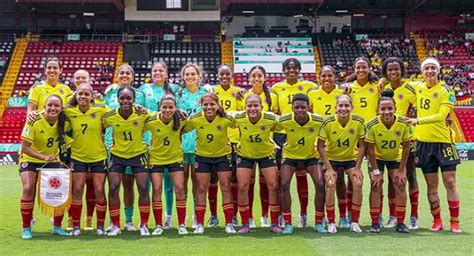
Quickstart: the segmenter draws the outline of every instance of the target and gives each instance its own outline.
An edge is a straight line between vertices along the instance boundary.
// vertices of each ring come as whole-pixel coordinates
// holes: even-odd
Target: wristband
[[[373,174],[375,175],[379,175],[382,173],[378,170],[380,169],[373,169]]]

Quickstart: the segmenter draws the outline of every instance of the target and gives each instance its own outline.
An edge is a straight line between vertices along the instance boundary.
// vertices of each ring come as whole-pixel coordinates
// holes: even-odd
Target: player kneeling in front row
[[[291,210],[291,203],[290,186],[292,177],[297,167],[305,171],[310,174],[316,187],[315,204],[316,213],[315,214],[315,231],[319,233],[328,233],[323,225],[324,209],[324,201],[325,193],[323,173],[318,162],[318,154],[314,146],[321,126],[323,122],[323,118],[319,115],[309,113],[309,101],[308,96],[301,94],[296,94],[292,100],[292,108],[293,112],[282,116],[277,125],[276,130],[284,130],[287,135],[287,141],[283,148],[282,152],[283,156],[280,174],[281,186],[281,204],[282,212],[285,223],[283,234],[289,234],[293,233]]]
[[[353,107],[351,98],[346,95],[342,95],[337,98],[336,107],[336,115],[328,117],[324,122],[320,131],[317,146],[322,161],[327,169],[325,174],[326,190],[326,207],[328,222],[328,232],[332,233],[336,233],[335,214],[335,189],[337,176],[336,172],[346,172],[353,185],[352,201],[351,199],[352,219],[350,230],[357,233],[363,233],[358,223],[362,201],[362,193],[363,175],[361,171],[361,166],[365,153],[364,131],[365,132],[363,117],[352,114]]]
[[[382,92],[382,97],[379,99],[378,110],[379,115],[368,122],[366,139],[369,163],[373,167],[369,174],[371,180],[370,199],[370,214],[372,221],[372,225],[369,232],[374,233],[380,233],[380,227],[379,218],[381,201],[380,200],[383,186],[383,174],[386,167],[395,190],[397,224],[396,229],[398,233],[410,233],[404,223],[407,196],[405,188],[406,178],[406,164],[410,150],[410,141],[412,137],[412,131],[405,117],[395,115],[396,108],[392,90],[386,90]]]

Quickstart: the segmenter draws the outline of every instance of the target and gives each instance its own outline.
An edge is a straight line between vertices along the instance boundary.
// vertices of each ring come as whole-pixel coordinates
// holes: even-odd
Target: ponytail
[[[168,80],[165,80],[163,87],[163,88],[165,92],[165,94],[170,94],[174,96],[175,94],[171,88],[168,82]]]
[[[219,103],[219,108],[218,108],[216,113],[217,113],[218,116],[222,117],[226,117],[227,115],[225,111],[221,105]]]
[[[58,145],[58,146],[60,153],[61,160],[65,159],[67,155],[67,151],[65,148],[65,135],[66,137],[65,127],[66,117],[62,110],[58,116],[57,125]],[[58,99],[61,103],[61,107],[65,106],[64,105],[61,97],[55,94],[52,94],[46,99],[46,103],[50,98],[54,97]]]
[[[271,111],[272,103],[271,95],[269,87],[267,84],[267,82],[265,82],[263,86],[263,91],[264,93],[266,98],[265,101],[267,103],[268,107],[268,111]]]

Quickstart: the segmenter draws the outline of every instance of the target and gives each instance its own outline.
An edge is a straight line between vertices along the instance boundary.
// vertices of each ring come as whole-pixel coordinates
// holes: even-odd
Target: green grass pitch
[[[473,255],[474,227],[474,161],[464,161],[458,169],[457,181],[461,197],[461,206],[460,221],[464,234],[452,234],[448,231],[433,233],[428,230],[431,223],[431,217],[426,196],[426,185],[419,169],[418,178],[420,186],[420,229],[409,234],[399,234],[392,230],[383,229],[381,234],[353,234],[347,230],[339,229],[337,234],[320,235],[313,232],[314,218],[313,194],[314,188],[310,181],[310,205],[308,212],[311,227],[302,229],[296,228],[294,234],[289,236],[271,234],[269,228],[263,229],[259,228],[248,235],[229,235],[224,232],[222,223],[224,219],[220,211],[220,226],[214,229],[206,228],[204,235],[195,235],[179,236],[176,229],[166,230],[161,237],[141,238],[137,232],[131,233],[123,231],[122,235],[114,238],[97,236],[94,231],[82,231],[82,235],[77,238],[51,236],[50,231],[49,216],[42,215],[35,204],[34,216],[38,219],[33,231],[34,239],[25,242],[21,238],[21,218],[19,210],[19,202],[21,191],[21,184],[16,166],[0,166],[0,255],[15,255],[19,254],[32,255],[113,255],[154,255],[158,254],[183,255],[321,255],[467,255]],[[368,230],[370,220],[368,208],[368,178],[365,174],[364,185],[364,199],[360,222],[364,230]],[[444,221],[445,229],[449,229],[449,215],[444,187],[441,182],[440,189],[442,208],[442,217]],[[293,180],[293,215],[296,224],[299,211],[299,205]],[[259,213],[258,190],[256,190],[256,200],[254,204],[254,215],[259,225]],[[387,201],[385,196],[384,217],[386,222],[388,211]],[[139,214],[136,206],[134,218],[135,226],[138,222]],[[150,229],[154,226],[154,217],[150,216]],[[188,201],[188,216],[191,212],[191,205]],[[206,220],[210,216],[207,211]],[[192,223],[188,220],[188,227]]]

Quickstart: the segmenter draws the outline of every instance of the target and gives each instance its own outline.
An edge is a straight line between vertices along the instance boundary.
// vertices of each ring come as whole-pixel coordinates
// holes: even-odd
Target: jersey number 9
[[[207,137],[207,142],[210,143],[214,140],[214,138],[213,134],[207,134],[206,139]]]

